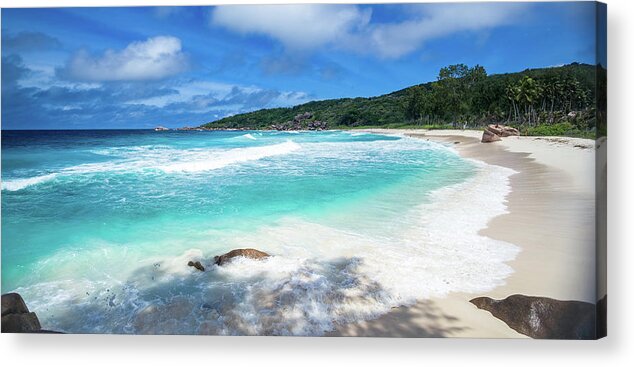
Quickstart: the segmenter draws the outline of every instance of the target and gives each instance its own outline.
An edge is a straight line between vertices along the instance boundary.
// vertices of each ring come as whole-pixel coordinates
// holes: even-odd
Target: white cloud
[[[419,48],[427,41],[460,32],[488,30],[492,28],[512,24],[519,21],[521,14],[527,10],[527,4],[517,3],[456,3],[454,4],[438,4],[409,7],[416,14],[412,19],[399,23],[381,24],[373,26],[368,33],[369,43],[365,48],[378,52],[382,57],[391,58],[397,58],[412,52]]]
[[[281,41],[286,47],[296,50],[306,49],[324,45],[332,42],[342,35],[354,32],[366,26],[372,13],[368,10],[363,11],[359,7],[348,5],[307,4],[302,5],[292,4],[290,5],[247,5],[219,6],[214,9],[211,16],[212,25],[221,26],[243,34],[258,34],[268,36]]]
[[[121,51],[107,50],[103,55],[96,57],[84,50],[77,53],[71,58],[62,72],[67,76],[73,79],[87,81],[121,81],[161,79],[185,71],[188,65],[187,56],[181,51],[181,42],[178,38],[167,36],[158,36],[146,40],[132,43]]]
[[[220,26],[242,34],[262,34],[278,40],[291,50],[309,49],[326,45],[336,48],[364,54],[373,54],[382,58],[398,58],[421,48],[426,41],[461,32],[485,31],[493,28],[518,22],[530,4],[522,3],[455,3],[449,4],[406,5],[402,7],[409,16],[404,21],[388,23],[371,22],[371,11],[354,5],[326,5],[322,4],[302,5],[263,5],[219,6],[214,9],[211,18],[211,25]]]

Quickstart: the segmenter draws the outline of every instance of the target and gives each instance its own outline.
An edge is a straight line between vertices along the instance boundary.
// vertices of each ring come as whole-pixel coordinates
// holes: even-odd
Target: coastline
[[[477,308],[468,301],[481,296],[501,299],[513,294],[550,297],[561,300],[595,301],[594,281],[595,251],[593,234],[578,228],[594,231],[594,141],[581,139],[552,137],[509,137],[500,142],[485,144],[480,143],[481,131],[419,130],[383,130],[375,129],[363,133],[408,135],[407,143],[419,146],[414,139],[425,139],[445,145],[465,159],[474,160],[484,171],[461,189],[451,191],[450,205],[438,205],[435,217],[446,226],[430,224],[431,238],[447,238],[453,243],[452,234],[462,235],[456,242],[472,252],[465,259],[497,258],[496,263],[508,269],[492,278],[501,280],[479,290],[467,287],[441,297],[422,294],[417,285],[428,286],[439,278],[436,271],[425,272],[427,281],[416,281],[407,302],[420,301],[396,308],[404,302],[395,302],[366,317],[380,316],[375,319],[359,322],[335,324],[335,330],[325,336],[443,337],[473,337],[526,338],[486,311]],[[148,260],[147,264],[155,275],[156,264],[163,265],[161,272],[171,277],[174,269],[194,284],[201,282],[198,273],[190,277],[190,269],[182,266],[187,260],[201,258],[204,254],[196,248],[196,253],[186,252],[163,264],[164,257]],[[482,261],[479,266],[470,268],[452,267],[446,270],[458,274],[463,284],[483,280],[492,268]],[[521,251],[500,261],[498,251],[489,252],[478,244],[491,242],[487,237],[504,242]],[[441,264],[432,252],[405,253],[398,245],[392,252],[408,259],[424,260],[436,265]],[[161,309],[147,307],[140,315],[140,325],[157,325]],[[409,270],[392,277],[399,286],[405,284],[410,276]],[[257,243],[266,245],[261,236],[241,238],[237,243]],[[414,231],[407,237],[416,249],[421,233]],[[448,165],[453,160],[460,161],[449,152],[439,164]],[[491,205],[498,209],[489,215],[478,216],[483,220],[475,221],[480,212],[489,209]],[[426,229],[415,219],[404,228]],[[212,324],[204,323],[204,333],[217,334]],[[399,203],[404,192],[397,189],[397,195],[389,198]],[[378,270],[385,264],[384,250],[380,256]],[[84,308],[82,312],[102,312],[97,308]],[[172,166],[181,167],[182,163],[169,161]],[[277,238],[267,244],[284,243]],[[143,329],[145,333],[158,333],[153,329]],[[328,241],[328,234],[315,236]],[[470,237],[461,241],[468,228]],[[312,234],[314,227],[300,232]],[[279,231],[278,236],[287,236],[289,232]],[[332,323],[318,333],[333,328]],[[173,306],[179,308],[182,304],[177,300]],[[403,146],[392,148],[401,153]],[[178,263],[175,269],[168,264]],[[118,299],[126,298],[118,292]],[[294,222],[289,228],[298,228]],[[499,175],[500,170],[508,173]]]
[[[520,247],[521,251],[514,260],[507,263],[515,271],[505,281],[504,285],[480,294],[453,293],[445,297],[420,301],[414,305],[399,307],[376,319],[338,326],[329,336],[420,337],[474,337],[497,338],[526,338],[486,311],[479,309],[468,301],[473,298],[483,296],[499,299],[515,294],[550,297],[561,300],[596,302],[595,277],[595,240],[594,140],[560,137],[506,137],[500,142],[480,144],[481,131],[469,130],[405,130],[369,129],[364,132],[405,135],[451,145],[462,157],[479,160],[489,164],[510,168],[518,172],[510,177],[511,191],[506,199],[507,213],[494,218],[478,233],[483,236],[508,242]]]

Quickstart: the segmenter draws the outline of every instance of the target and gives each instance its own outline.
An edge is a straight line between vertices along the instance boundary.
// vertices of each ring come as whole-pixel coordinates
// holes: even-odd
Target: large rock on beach
[[[503,321],[515,331],[533,338],[544,339],[596,339],[595,331],[597,308],[595,304],[577,301],[563,301],[545,297],[538,297],[516,294],[501,300],[495,300],[488,297],[478,297],[469,301],[479,308],[488,311],[495,317]]]
[[[503,125],[496,124],[492,124],[487,126],[486,130],[487,130],[501,137],[515,136],[519,136],[520,135],[519,130],[515,129],[515,128]]]
[[[240,257],[240,256],[252,259],[261,259],[269,257],[270,255],[262,251],[250,248],[244,249],[235,249],[228,252],[222,255],[214,257],[214,263],[220,266],[226,263],[232,259],[236,257]]]
[[[499,141],[501,140],[500,136],[497,135],[487,130],[484,130],[483,135],[481,141],[483,143],[488,143],[492,142]]]
[[[514,136],[520,136],[519,130],[508,126],[491,124],[486,127],[483,133],[482,140],[480,140],[484,143],[498,141],[503,137]]]

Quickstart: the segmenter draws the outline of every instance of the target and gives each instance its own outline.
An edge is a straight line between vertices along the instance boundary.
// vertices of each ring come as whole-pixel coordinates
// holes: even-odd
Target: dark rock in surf
[[[488,311],[495,317],[503,321],[510,327],[521,334],[540,339],[596,339],[595,329],[596,305],[591,303],[576,301],[563,301],[545,297],[536,297],[517,294],[501,300],[495,300],[488,297],[478,297],[469,301],[479,308]]]
[[[262,251],[250,248],[245,249],[236,249],[222,255],[214,257],[214,263],[220,266],[226,263],[236,257],[240,257],[240,256],[252,259],[257,259],[257,260],[269,257],[270,255]]]
[[[17,293],[10,293],[2,295],[1,300],[1,317],[9,314],[15,314],[30,313],[24,301],[21,296]]]
[[[42,329],[40,323],[35,313],[29,312],[30,313],[10,314],[3,316],[1,320],[3,333],[27,333],[38,332]]]
[[[38,317],[34,312],[30,312],[23,299],[18,293],[10,293],[2,295],[2,310],[1,325],[3,333],[33,333],[42,332],[40,323]]]
[[[193,267],[198,270],[204,272],[205,270],[204,266],[202,265],[200,261],[189,261],[187,265],[191,267]]]

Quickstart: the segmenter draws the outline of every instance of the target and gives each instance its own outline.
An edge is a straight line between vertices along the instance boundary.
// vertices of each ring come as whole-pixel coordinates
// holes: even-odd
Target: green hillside
[[[525,70],[516,73],[488,75],[482,66],[451,65],[440,70],[436,81],[417,85],[377,97],[363,98],[344,98],[310,102],[292,107],[266,109],[235,115],[205,124],[200,127],[213,129],[228,128],[259,129],[294,129],[325,125],[330,129],[346,129],[366,127],[383,127],[398,128],[409,127],[446,128],[455,127],[475,128],[490,123],[505,123],[519,128],[524,135],[563,135],[593,137],[598,133],[605,134],[605,122],[596,130],[597,79],[603,91],[605,84],[605,69],[593,65],[573,63],[558,67]],[[309,118],[298,116],[308,112]],[[597,101],[605,100],[604,96]]]

